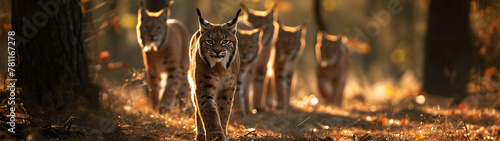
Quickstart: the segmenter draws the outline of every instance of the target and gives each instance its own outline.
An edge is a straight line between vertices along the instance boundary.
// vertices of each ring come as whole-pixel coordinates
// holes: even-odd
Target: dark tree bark
[[[150,11],[153,12],[157,12],[163,9],[171,0],[143,0],[144,2],[144,7]]]
[[[472,63],[473,47],[471,41],[471,33],[469,19],[470,0],[434,0],[430,2],[429,12],[427,38],[426,39],[424,74],[424,83],[423,90],[432,95],[437,95],[457,98],[453,104],[455,105],[460,103],[466,95],[466,86],[469,80],[469,73],[472,67]]]
[[[16,68],[18,81],[17,85],[21,90],[20,95],[29,114],[36,117],[43,118],[52,118],[55,116],[63,114],[69,109],[81,105],[93,109],[98,108],[98,92],[92,86],[88,73],[87,60],[83,46],[81,37],[82,25],[82,13],[79,0],[39,0],[35,1],[27,0],[12,0],[12,24],[13,29],[16,33],[16,42],[18,54],[18,68]]]

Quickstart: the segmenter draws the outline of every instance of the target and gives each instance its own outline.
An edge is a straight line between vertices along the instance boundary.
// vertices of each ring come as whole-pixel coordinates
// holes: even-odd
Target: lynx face
[[[304,42],[302,38],[303,33],[302,30],[304,30],[305,26],[301,25],[295,27],[291,27],[282,25],[280,25],[278,37],[276,44],[276,46],[277,52],[284,53],[283,55],[293,58],[295,58],[301,49],[301,47]]]
[[[259,29],[255,29],[253,30],[238,30],[237,35],[239,41],[240,61],[243,63],[247,64],[253,62],[253,61],[257,56],[259,52],[260,46],[260,33],[261,33]]]
[[[142,7],[138,10],[140,11],[139,18],[140,20],[137,26],[138,36],[140,44],[144,51],[156,51],[160,49],[163,45],[168,35],[168,27],[166,23],[169,17],[170,9],[167,7],[157,12],[152,12]]]
[[[217,64],[215,63],[220,63],[227,69],[233,60],[233,58],[237,51],[236,47],[238,43],[236,36],[236,23],[235,25],[237,19],[234,19],[225,24],[212,24],[205,20],[200,17],[200,27],[201,35],[198,40],[199,47],[201,56],[206,63],[212,68]]]
[[[270,11],[263,11],[247,10],[248,15],[248,19],[246,19],[256,27],[262,28],[264,26],[269,25],[273,25],[275,15],[273,9],[268,10]]]
[[[342,46],[341,48],[342,42],[341,35],[331,35],[324,33],[318,33],[317,42],[317,47],[319,47],[317,54],[321,54],[318,56],[318,60],[322,66],[331,65],[335,65],[339,63],[342,56]]]

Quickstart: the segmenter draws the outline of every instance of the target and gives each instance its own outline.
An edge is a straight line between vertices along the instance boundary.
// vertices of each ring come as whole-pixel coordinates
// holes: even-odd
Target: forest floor
[[[277,113],[263,112],[246,116],[242,118],[232,118],[228,126],[228,133],[231,140],[361,140],[477,140],[498,140],[500,136],[500,115],[498,109],[485,108],[479,109],[471,109],[463,106],[451,109],[445,109],[438,106],[416,106],[412,108],[387,107],[375,109],[371,107],[354,110],[336,109],[323,106],[300,108],[288,113]],[[90,121],[75,119],[72,125],[50,121],[38,122],[38,124],[29,124],[37,120],[31,118],[30,122],[18,123],[16,126],[17,134],[6,133],[7,127],[5,121],[1,121],[3,125],[0,134],[1,140],[27,140],[31,139],[52,140],[162,140],[194,140],[195,127],[193,118],[193,114],[174,113],[160,114],[152,112],[149,107],[142,105],[146,101],[142,99],[136,104],[120,106],[113,110],[104,110],[99,114],[92,114],[88,117],[93,117]]]
[[[475,112],[467,112],[463,109],[447,110],[432,108],[425,110],[413,109],[415,110],[379,110],[374,112],[352,111],[335,110],[326,108],[322,110],[321,106],[316,112],[311,112],[297,111],[285,114],[267,113],[261,113],[250,115],[244,118],[232,119],[228,127],[228,133],[231,140],[473,140],[477,139],[482,140],[498,140],[500,132],[500,126],[499,113],[495,110],[471,110]],[[192,116],[188,116],[171,114],[163,115],[145,115],[139,116],[123,115],[113,120],[117,126],[115,132],[104,136],[105,140],[193,140],[195,127]],[[456,113],[447,113],[452,111]]]
[[[359,141],[372,140],[489,140],[500,140],[500,110],[498,105],[483,103],[494,103],[499,95],[472,95],[459,106],[452,108],[436,105],[446,105],[447,99],[401,94],[403,98],[396,101],[375,104],[367,102],[366,98],[358,98],[359,102],[348,102],[344,105],[350,105],[341,109],[324,106],[313,95],[293,100],[294,110],[286,113],[274,112],[259,112],[242,117],[231,117],[227,130],[230,140],[353,140]],[[85,140],[127,140],[131,141],[142,140],[193,140],[195,136],[195,124],[192,112],[182,113],[176,111],[164,114],[159,114],[151,110],[144,88],[143,75],[134,76],[126,80],[126,84],[107,81],[100,81],[106,89],[101,92],[101,110],[92,113],[88,110],[68,111],[60,113],[50,113],[57,117],[44,120],[30,117],[25,113],[23,108],[17,109],[15,134],[8,132],[8,108],[5,99],[0,106],[1,122],[0,140]],[[393,92],[399,94],[398,90]]]

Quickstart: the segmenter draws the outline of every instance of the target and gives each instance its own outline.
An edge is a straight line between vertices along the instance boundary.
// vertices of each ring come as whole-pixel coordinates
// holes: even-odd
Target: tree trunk
[[[92,109],[96,109],[99,104],[98,97],[98,93],[92,86],[89,77],[87,63],[81,37],[82,25],[81,26],[82,14],[79,0],[39,0],[35,1],[21,0],[12,0],[12,25],[13,29],[16,33],[16,42],[18,54],[18,68],[16,68],[17,76],[18,80],[17,85],[21,90],[20,95],[29,114],[34,117],[50,119],[58,115],[62,115],[70,109],[80,105],[88,106]]]
[[[469,19],[470,0],[434,0],[430,2],[429,12],[427,38],[426,39],[424,75],[424,83],[423,90],[432,95],[437,95],[451,97],[455,97],[457,100],[452,104],[459,104],[466,95],[466,86],[469,80],[469,73],[472,67],[472,55],[473,49],[470,36],[471,34]]]
[[[152,12],[157,12],[163,9],[171,0],[144,0],[144,7],[148,10]]]

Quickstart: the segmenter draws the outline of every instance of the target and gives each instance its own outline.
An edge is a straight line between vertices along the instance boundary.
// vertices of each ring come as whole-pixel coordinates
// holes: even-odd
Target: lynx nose
[[[226,51],[220,50],[214,50],[215,55],[220,56],[225,56],[226,55]]]
[[[159,37],[155,36],[151,36],[149,37],[150,41],[155,41],[159,39]]]

